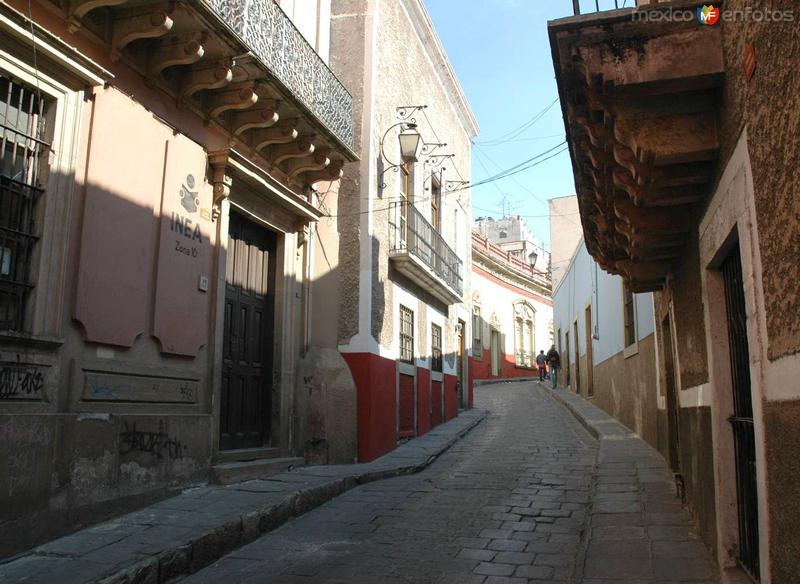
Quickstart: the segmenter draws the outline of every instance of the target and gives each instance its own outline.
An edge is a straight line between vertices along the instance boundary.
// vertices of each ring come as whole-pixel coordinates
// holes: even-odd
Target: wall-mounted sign
[[[206,154],[202,147],[183,136],[175,135],[168,144],[164,186],[161,198],[161,222],[156,289],[156,304],[154,308],[154,334],[160,342],[162,352],[190,356],[196,355],[199,348],[207,342],[209,306],[208,284],[203,290],[203,278],[207,282],[212,266],[216,224],[211,221],[212,186],[205,180]]]

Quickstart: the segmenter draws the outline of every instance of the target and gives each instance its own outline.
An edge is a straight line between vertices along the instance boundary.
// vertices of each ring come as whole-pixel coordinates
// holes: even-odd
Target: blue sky
[[[557,93],[547,32],[547,21],[572,15],[572,0],[424,0],[427,8],[482,130],[473,148],[472,179],[474,183],[556,146],[564,140],[564,127],[559,103],[555,104],[535,123],[517,135],[510,133],[532,119],[556,99]],[[568,152],[564,152],[517,175],[472,189],[473,213],[475,217],[488,215],[501,216],[501,199],[506,196],[516,214],[524,215],[530,226],[549,248],[548,198],[574,194],[574,185]],[[594,0],[581,0],[582,11],[594,10]],[[601,0],[601,9],[613,8],[613,0]]]

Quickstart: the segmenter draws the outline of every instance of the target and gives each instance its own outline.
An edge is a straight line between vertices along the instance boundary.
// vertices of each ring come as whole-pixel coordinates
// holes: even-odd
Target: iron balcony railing
[[[434,273],[441,281],[460,296],[463,294],[462,260],[456,254],[447,244],[442,236],[413,205],[403,201],[390,202],[390,210],[389,221],[395,236],[392,252],[405,252],[415,257]]]
[[[203,0],[248,46],[254,55],[265,65],[278,81],[282,84],[348,148],[353,149],[353,100],[349,93],[274,0]]]

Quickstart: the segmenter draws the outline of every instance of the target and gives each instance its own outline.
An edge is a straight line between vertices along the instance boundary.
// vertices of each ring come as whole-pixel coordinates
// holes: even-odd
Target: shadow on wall
[[[83,209],[61,221],[55,210],[64,203],[56,189],[42,193],[34,211],[34,232],[39,238],[30,257],[31,289],[27,296],[26,323],[40,323],[44,314],[63,310],[64,321],[48,323],[34,333],[59,341],[45,344],[5,337],[0,352],[0,504],[0,556],[8,556],[57,535],[170,494],[190,482],[205,480],[210,462],[212,429],[210,387],[207,376],[209,338],[215,292],[212,274],[217,225],[210,220],[210,188],[205,194],[204,165],[196,173],[182,169],[178,187],[162,187],[163,169],[150,186],[137,176],[130,188],[146,187],[150,205],[94,183],[76,189],[72,209]],[[74,178],[52,175],[48,185],[69,185]],[[208,219],[201,218],[204,204],[209,210]],[[186,176],[193,175],[194,185],[190,186]],[[25,260],[20,253],[12,261]],[[0,197],[14,196],[6,190]]]

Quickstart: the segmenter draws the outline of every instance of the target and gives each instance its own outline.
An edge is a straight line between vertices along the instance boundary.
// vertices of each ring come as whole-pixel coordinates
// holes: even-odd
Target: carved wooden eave
[[[697,219],[699,208],[709,196],[716,171],[719,148],[716,110],[724,69],[720,26],[705,26],[697,22],[650,22],[638,18],[635,10],[624,9],[549,22],[549,35],[587,249],[605,270],[622,276],[635,292],[659,290],[685,251],[686,240]],[[671,2],[668,6],[646,5],[648,11],[678,8],[692,10],[703,3]]]
[[[121,60],[142,74],[148,83],[166,91],[181,107],[191,110],[229,133],[231,145],[300,196],[317,181],[340,178],[345,162],[358,160],[352,149],[352,98],[273,0],[260,0],[247,3],[234,0],[159,1],[155,0],[52,0],[62,11],[75,34],[87,34],[106,43],[112,60]]]

